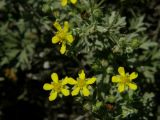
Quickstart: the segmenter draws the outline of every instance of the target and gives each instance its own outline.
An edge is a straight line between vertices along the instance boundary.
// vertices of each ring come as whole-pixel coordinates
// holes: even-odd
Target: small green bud
[[[140,45],[140,44],[139,40],[135,38],[136,39],[133,39],[131,43],[131,47],[136,48]]]
[[[120,53],[121,51],[120,47],[117,45],[115,45],[112,49],[113,53]]]
[[[122,37],[120,38],[118,44],[119,42],[120,46],[124,46],[126,43],[126,38]]]
[[[44,4],[42,8],[42,11],[46,13],[47,12],[51,9],[50,8],[48,4]]]
[[[101,60],[102,67],[103,66],[107,66],[108,65],[108,61],[103,59],[104,60]]]
[[[95,17],[100,17],[98,16],[102,15],[102,13],[100,9],[96,9],[96,7],[93,11],[93,13]]]
[[[113,73],[113,69],[114,71],[113,67],[112,68],[111,66],[107,67],[107,71],[106,69],[107,73]]]
[[[134,50],[130,47],[127,47],[125,50],[126,53],[132,53],[133,51]]]
[[[102,106],[102,102],[98,101],[97,103],[96,101],[96,108],[98,109]]]

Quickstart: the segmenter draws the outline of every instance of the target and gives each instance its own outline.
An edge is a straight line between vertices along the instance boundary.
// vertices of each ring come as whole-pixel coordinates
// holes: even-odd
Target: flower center
[[[66,37],[66,32],[64,30],[60,30],[62,31],[57,32],[57,36],[60,38],[60,42],[64,41]]]
[[[83,88],[86,84],[85,80],[81,79],[77,80],[78,84],[77,82],[78,87]]]
[[[52,83],[53,87],[53,88],[56,92],[60,92],[62,88],[62,84],[60,83]]]
[[[122,83],[126,83],[125,84],[129,82],[130,80],[128,76],[121,76]]]

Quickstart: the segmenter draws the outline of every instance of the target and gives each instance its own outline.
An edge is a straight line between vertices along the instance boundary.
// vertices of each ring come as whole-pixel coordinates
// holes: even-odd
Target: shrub
[[[84,110],[96,118],[103,120],[112,119],[155,119],[158,102],[158,95],[159,89],[158,84],[160,63],[159,33],[160,28],[158,19],[159,15],[158,2],[146,0],[133,1],[121,0],[117,1],[95,0],[69,0],[65,3],[68,0],[49,0],[35,1],[33,0],[23,1],[15,0],[17,1],[2,0],[0,3],[0,46],[1,50],[0,53],[1,81],[0,85],[1,93],[1,105],[3,109],[7,106],[2,106],[7,99],[7,105],[16,103],[9,98],[13,98],[17,101],[23,100],[32,102],[44,107],[47,112],[49,108],[60,109],[68,100],[72,107],[78,102],[77,108],[83,106]],[[51,94],[42,90],[42,85],[45,90],[51,90]],[[5,89],[9,84],[14,87],[11,89]],[[14,94],[11,95],[8,91],[12,91],[13,88]],[[55,82],[51,82],[50,75]],[[57,73],[60,80],[58,83]],[[153,17],[150,13],[154,12]],[[53,102],[48,102],[48,95],[49,100]],[[14,90],[15,87],[19,89]]]

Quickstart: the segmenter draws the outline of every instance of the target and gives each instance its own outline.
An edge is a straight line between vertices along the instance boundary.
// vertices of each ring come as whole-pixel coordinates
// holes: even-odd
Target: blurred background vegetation
[[[104,116],[102,120],[115,119],[120,119],[117,113],[122,112],[122,119],[131,120],[131,119],[144,120],[152,119],[154,120],[160,120],[160,78],[159,74],[160,66],[160,51],[159,47],[160,37],[160,2],[157,0],[101,0],[79,0],[77,4],[75,5],[70,4],[63,8],[60,4],[60,0],[41,0],[37,1],[33,0],[0,0],[0,120],[30,120],[34,119],[41,120],[92,120],[96,119],[95,116],[101,120],[100,116]],[[126,66],[128,71],[136,71],[139,73],[138,84],[141,88],[133,95],[134,101],[125,102],[120,96],[116,103],[112,94],[114,90],[110,91],[108,87],[114,85],[112,84],[105,88],[110,92],[105,92],[108,96],[101,95],[97,97],[97,101],[93,102],[93,98],[90,99],[91,103],[83,104],[84,111],[82,108],[82,103],[85,103],[85,99],[69,97],[59,98],[53,102],[48,102],[48,93],[42,90],[43,83],[50,82],[50,74],[53,72],[57,72],[62,79],[65,76],[71,76],[76,77],[79,70],[84,69],[87,71],[87,76],[97,75],[98,80],[105,80],[105,84],[109,84],[111,75],[116,74],[118,66]],[[70,22],[71,30],[75,38],[75,41],[68,51],[66,55],[61,55],[59,51],[59,46],[51,44],[51,39],[55,32],[55,28],[52,27],[53,22],[58,19],[60,21],[68,20]],[[105,103],[105,111],[103,106],[99,108],[100,103]],[[97,81],[99,88],[101,88],[99,82]],[[125,107],[128,105],[133,107],[131,108]],[[105,90],[96,90],[100,92]]]

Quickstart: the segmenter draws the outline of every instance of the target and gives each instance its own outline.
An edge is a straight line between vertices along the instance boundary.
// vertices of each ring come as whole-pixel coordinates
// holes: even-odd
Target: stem
[[[89,0],[90,7],[91,9],[91,13],[92,21],[95,21],[95,18],[93,12],[94,8],[93,10],[93,2],[92,4],[93,0]]]

